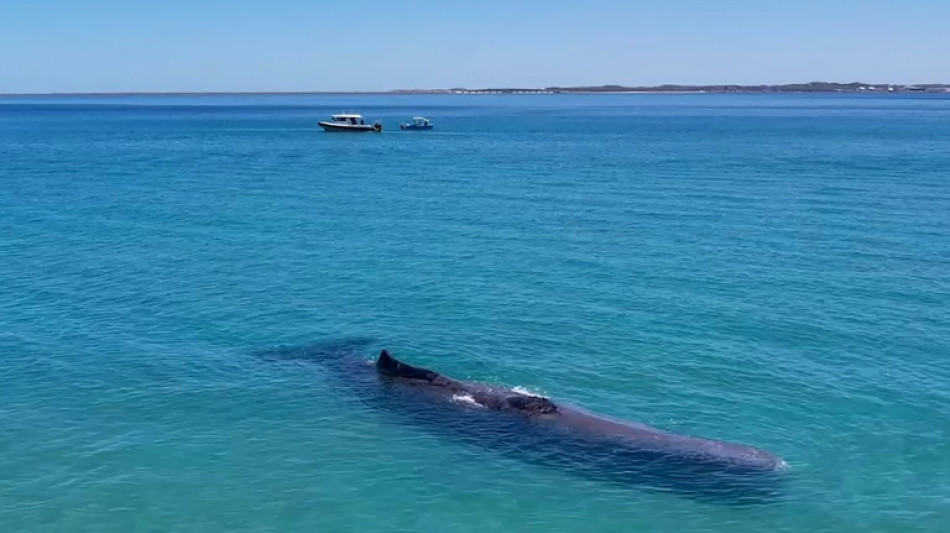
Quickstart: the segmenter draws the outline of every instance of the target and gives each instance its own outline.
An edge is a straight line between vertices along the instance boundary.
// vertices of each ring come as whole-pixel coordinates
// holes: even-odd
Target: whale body
[[[780,495],[789,465],[776,455],[749,445],[671,433],[642,424],[603,416],[573,405],[506,387],[454,379],[425,368],[413,366],[396,359],[385,349],[371,363],[360,354],[368,341],[346,343],[267,352],[270,358],[315,360],[335,371],[340,383],[369,405],[398,416],[388,418],[537,464],[559,467],[591,478],[666,491],[707,500],[731,503],[760,503],[773,501]]]

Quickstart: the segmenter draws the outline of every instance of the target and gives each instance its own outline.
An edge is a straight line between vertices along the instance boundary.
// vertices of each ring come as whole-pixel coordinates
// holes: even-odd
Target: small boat
[[[326,132],[382,132],[382,123],[378,121],[372,124],[366,124],[362,116],[357,114],[337,114],[331,116],[331,120],[327,121],[319,121],[318,123]]]
[[[412,122],[408,123],[402,123],[399,127],[403,130],[430,130],[433,128],[433,124],[426,118],[417,116],[412,118]]]

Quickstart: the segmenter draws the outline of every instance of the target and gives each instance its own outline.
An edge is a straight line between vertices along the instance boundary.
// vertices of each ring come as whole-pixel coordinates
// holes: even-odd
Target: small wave
[[[533,391],[521,386],[516,386],[511,389],[512,392],[524,396],[531,396],[544,398],[549,399],[547,396],[541,393]]]

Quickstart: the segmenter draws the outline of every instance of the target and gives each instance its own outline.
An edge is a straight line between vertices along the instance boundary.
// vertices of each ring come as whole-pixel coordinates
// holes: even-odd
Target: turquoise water
[[[950,519],[950,99],[937,97],[643,95],[639,96],[371,96],[7,98],[0,100],[0,527],[5,531],[545,531],[942,531]],[[261,350],[346,336],[372,337],[402,358],[462,378],[516,385],[603,412],[680,432],[753,444],[782,456],[794,469],[782,500],[745,508],[698,501],[672,493],[599,482],[575,472],[529,464],[407,424],[360,401],[317,363],[278,364],[253,355]],[[381,135],[325,134],[315,120],[347,109],[385,122]],[[397,124],[418,113],[433,119],[436,131],[400,133]]]

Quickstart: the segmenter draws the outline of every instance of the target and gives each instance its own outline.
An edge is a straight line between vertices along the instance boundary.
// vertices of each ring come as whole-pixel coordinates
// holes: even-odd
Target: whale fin
[[[440,377],[437,373],[427,369],[414,367],[399,361],[392,357],[388,351],[384,349],[381,352],[376,362],[376,367],[378,371],[389,376],[429,381],[431,382]]]
[[[383,349],[380,354],[376,362],[376,368],[387,373],[395,373],[400,363],[391,356],[388,350]]]

